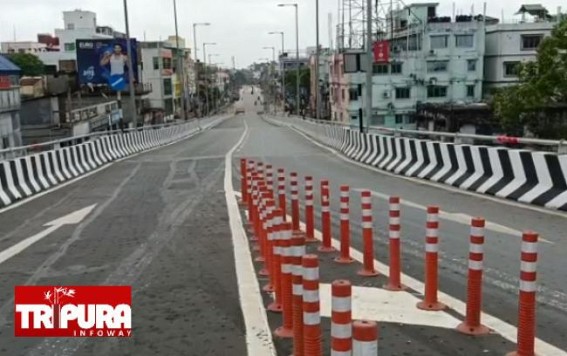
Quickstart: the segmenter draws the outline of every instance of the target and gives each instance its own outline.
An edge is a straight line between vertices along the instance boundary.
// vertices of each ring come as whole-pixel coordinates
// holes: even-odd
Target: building
[[[169,115],[175,113],[174,98],[174,82],[173,59],[173,53],[171,49],[165,47],[165,43],[161,41],[155,41],[151,42],[141,42],[140,45],[142,65],[141,77],[144,82],[150,83],[153,89],[151,93],[143,97],[143,101],[147,103],[148,109],[154,112]]]
[[[0,55],[0,150],[12,147],[21,146],[20,114],[19,114],[21,102],[20,95],[20,87],[19,83],[21,70],[6,58]]]
[[[30,41],[14,41],[12,42],[4,42],[0,43],[0,47],[1,53],[5,53],[9,54],[16,53],[30,53],[47,52],[47,45],[42,43]]]
[[[320,51],[319,62],[319,78],[317,79],[315,74],[316,70],[316,58],[315,54],[312,54],[309,59],[309,66],[311,74],[310,77],[310,94],[309,103],[311,114],[314,118],[316,115],[316,93],[318,89],[320,93],[320,108],[321,118],[326,119],[330,118],[330,100],[329,96],[330,92],[330,65],[332,56],[329,49],[323,49]]]
[[[559,10],[557,16],[550,16],[547,10],[540,5],[523,5],[517,13],[522,18],[505,23],[500,23],[487,26],[486,31],[485,76],[484,75],[485,94],[489,97],[493,89],[518,83],[517,68],[519,63],[536,60],[537,49],[543,38],[550,35],[553,28],[561,18]]]
[[[70,60],[76,62],[76,40],[81,39],[101,39],[124,38],[124,34],[114,31],[111,27],[105,26],[97,26],[96,13],[78,9],[76,10],[63,12],[63,18],[64,28],[60,29],[55,29],[55,36],[58,40],[59,46],[59,51],[48,51],[37,53],[38,57],[42,60],[45,65],[55,67],[55,70],[59,70],[62,63],[68,63]]]

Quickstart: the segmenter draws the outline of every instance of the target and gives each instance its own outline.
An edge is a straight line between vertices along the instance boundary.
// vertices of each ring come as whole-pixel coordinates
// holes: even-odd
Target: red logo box
[[[130,337],[132,333],[131,326],[131,286],[15,286],[14,329],[16,337]]]

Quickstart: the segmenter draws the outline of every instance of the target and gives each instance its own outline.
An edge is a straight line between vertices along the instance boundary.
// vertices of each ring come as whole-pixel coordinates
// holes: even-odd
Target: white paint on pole
[[[245,130],[239,140],[225,156],[225,166],[224,187],[231,231],[240,304],[244,320],[248,355],[256,355],[275,356],[276,354],[259,286],[256,277],[251,254],[236,198],[232,180],[232,157],[237,148],[242,144],[248,132],[247,122],[243,120],[245,126]]]
[[[65,225],[75,225],[80,223],[96,206],[96,204],[79,210],[47,223],[43,226],[48,228],[34,235],[23,240],[9,248],[1,252],[0,253],[0,264],[6,261],[22,252],[26,249]]]

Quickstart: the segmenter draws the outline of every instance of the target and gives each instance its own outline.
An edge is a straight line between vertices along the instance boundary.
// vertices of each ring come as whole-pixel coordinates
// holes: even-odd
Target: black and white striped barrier
[[[294,127],[322,143],[339,151],[351,159],[392,173],[429,180],[450,185],[462,189],[559,210],[567,211],[567,156],[551,153],[483,146],[447,143],[363,133],[336,125],[326,125],[295,118],[286,118],[281,121],[290,122]]]
[[[194,122],[155,129],[150,128],[140,131],[100,136],[83,143],[8,160],[0,161],[0,209],[21,200],[92,171],[108,163],[152,148],[171,143],[184,138],[199,131],[199,126]],[[211,127],[221,122],[226,117],[202,119],[202,128]]]

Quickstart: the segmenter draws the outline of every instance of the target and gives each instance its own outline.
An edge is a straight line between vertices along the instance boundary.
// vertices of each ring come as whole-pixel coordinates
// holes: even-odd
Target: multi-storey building
[[[11,147],[20,146],[21,142],[20,122],[19,113],[21,104],[19,78],[20,80],[20,69],[6,58],[0,55],[0,150]]]
[[[141,75],[143,81],[151,84],[152,88],[152,92],[143,97],[143,101],[148,102],[150,108],[158,111],[162,110],[166,115],[170,115],[174,113],[176,109],[174,102],[174,82],[176,79],[174,75],[173,64],[174,55],[171,48],[165,48],[165,43],[160,41],[142,42],[139,45],[141,49],[142,68]]]
[[[1,53],[5,53],[9,54],[16,53],[30,53],[47,52],[47,45],[42,43],[31,41],[13,41],[9,42],[0,42],[0,49]]]

